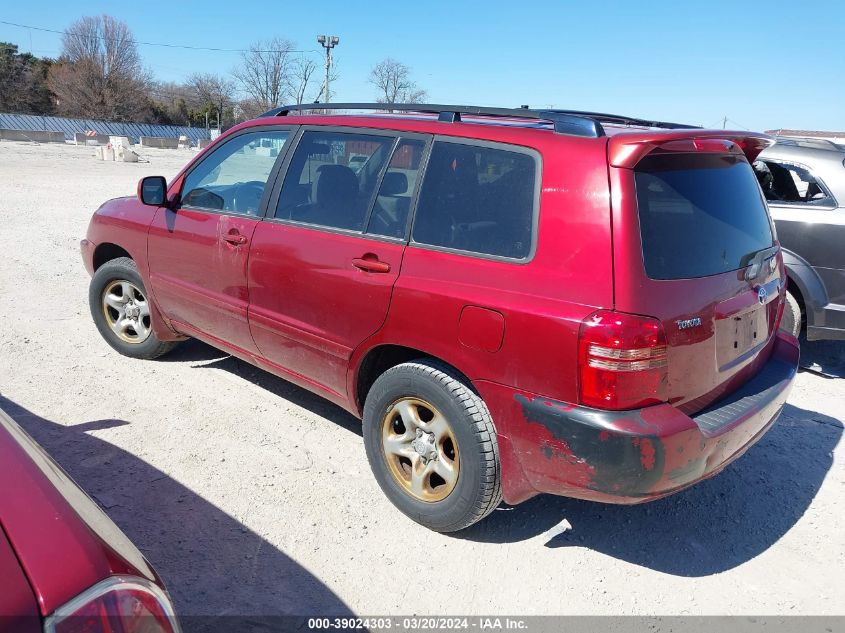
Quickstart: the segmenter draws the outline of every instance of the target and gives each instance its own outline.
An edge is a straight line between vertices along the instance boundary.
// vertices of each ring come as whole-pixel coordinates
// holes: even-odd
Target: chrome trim
[[[629,372],[640,371],[663,368],[668,366],[668,359],[664,357],[647,360],[628,361],[622,360],[606,360],[595,358],[589,358],[588,362],[588,366],[599,369],[622,372]]]
[[[631,360],[651,359],[665,356],[667,352],[667,346],[663,345],[647,348],[622,349],[610,348],[592,344],[588,348],[588,354],[608,359]]]

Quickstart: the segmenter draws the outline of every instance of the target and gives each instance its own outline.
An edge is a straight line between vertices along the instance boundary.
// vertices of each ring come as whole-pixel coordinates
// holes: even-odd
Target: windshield
[[[773,237],[769,216],[752,168],[743,157],[732,155],[698,154],[659,154],[645,157],[635,168],[635,178],[643,254],[646,273],[651,279],[675,279],[700,277],[718,274],[744,267],[752,254],[773,245]]]

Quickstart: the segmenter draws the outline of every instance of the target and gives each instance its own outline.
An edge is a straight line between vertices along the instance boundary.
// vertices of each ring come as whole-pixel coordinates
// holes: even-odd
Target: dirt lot
[[[0,268],[0,405],[16,418],[100,503],[161,572],[182,614],[692,614],[842,614],[845,576],[845,445],[840,441],[845,417],[845,380],[801,372],[781,421],[749,453],[719,476],[674,497],[639,507],[616,507],[543,496],[515,508],[502,507],[476,527],[454,536],[432,534],[396,512],[376,486],[365,459],[358,422],[340,409],[300,389],[204,345],[192,341],[158,362],[135,361],[119,356],[100,339],[87,310],[88,279],[77,250],[92,211],[107,198],[132,194],[141,175],[173,175],[194,154],[187,150],[144,150],[148,164],[97,163],[92,148],[4,142],[0,144],[0,222],[4,254]],[[830,372],[844,376],[845,345],[813,343],[805,350]]]

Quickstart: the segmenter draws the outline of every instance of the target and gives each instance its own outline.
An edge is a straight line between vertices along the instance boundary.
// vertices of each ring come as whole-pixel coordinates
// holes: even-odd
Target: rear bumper
[[[771,357],[758,374],[739,389],[709,408],[690,417],[667,403],[631,411],[604,411],[575,406],[510,390],[511,405],[500,388],[478,385],[483,397],[491,399],[491,411],[499,433],[506,502],[516,503],[541,492],[620,504],[640,503],[670,494],[717,473],[746,450],[767,431],[777,418],[786,401],[797,371],[799,352],[796,339],[778,334]]]

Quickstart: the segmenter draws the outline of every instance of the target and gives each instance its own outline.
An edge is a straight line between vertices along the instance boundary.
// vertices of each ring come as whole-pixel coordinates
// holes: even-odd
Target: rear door
[[[350,128],[322,128],[305,129],[290,157],[266,220],[259,225],[253,237],[249,263],[249,315],[251,334],[261,354],[272,363],[330,391],[330,395],[345,394],[346,371],[351,353],[362,341],[380,328],[386,317],[394,283],[398,277],[407,239],[407,222],[428,137]]]
[[[268,194],[264,188],[283,154],[291,130],[271,128],[257,130],[251,129],[235,135],[217,147],[184,175],[177,209],[159,208],[149,229],[148,257],[152,287],[160,309],[181,330],[223,342],[253,354],[258,353],[250,334],[247,319],[248,292],[247,283],[247,264],[251,240],[262,215]]]
[[[619,311],[656,317],[662,321],[668,344],[668,400],[689,413],[702,408],[750,377],[769,355],[782,294],[780,258],[768,212],[750,164],[737,145],[729,142],[695,144],[691,142],[671,150],[654,150],[631,168],[611,167],[612,185],[619,203],[614,205],[615,302]]]

